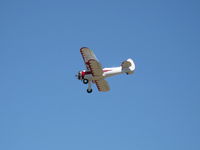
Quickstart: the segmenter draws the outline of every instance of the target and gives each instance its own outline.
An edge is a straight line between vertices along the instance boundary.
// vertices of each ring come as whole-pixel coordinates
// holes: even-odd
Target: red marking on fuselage
[[[88,75],[93,73],[90,71],[81,71],[81,75],[83,79],[85,75]],[[108,72],[113,70],[110,69],[105,69],[107,70],[103,70],[103,72]]]
[[[91,74],[91,71],[86,71],[85,74],[88,75],[86,74]]]
[[[81,71],[81,75],[83,79],[85,75],[92,74],[91,71]]]
[[[108,70],[103,70],[103,72],[113,71],[110,69],[106,69]]]

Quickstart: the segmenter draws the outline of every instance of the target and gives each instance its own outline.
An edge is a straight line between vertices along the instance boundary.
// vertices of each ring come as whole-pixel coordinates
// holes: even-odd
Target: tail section
[[[135,69],[135,64],[131,58],[127,59],[127,60],[122,62],[121,67],[122,67],[122,71],[126,73],[128,75],[133,73]]]

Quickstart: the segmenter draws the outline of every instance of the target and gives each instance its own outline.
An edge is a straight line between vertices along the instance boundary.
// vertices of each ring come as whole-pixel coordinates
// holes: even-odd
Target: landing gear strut
[[[91,82],[92,81],[88,82],[88,86],[87,93],[92,93]]]

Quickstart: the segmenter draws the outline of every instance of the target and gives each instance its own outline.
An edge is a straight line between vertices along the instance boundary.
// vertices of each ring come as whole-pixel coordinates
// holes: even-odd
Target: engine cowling
[[[82,70],[84,71],[79,71],[76,76],[78,80],[89,79],[88,76],[89,75],[90,77],[91,73],[92,72],[88,71]]]
[[[83,80],[86,73],[84,72],[86,71],[79,71],[76,76],[78,80]]]

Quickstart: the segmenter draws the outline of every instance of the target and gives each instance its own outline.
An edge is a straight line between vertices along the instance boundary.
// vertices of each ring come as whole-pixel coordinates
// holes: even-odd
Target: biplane
[[[105,78],[124,73],[128,75],[134,73],[135,67],[135,65],[132,59],[130,59],[130,58],[125,61],[123,61],[119,67],[106,68],[102,68],[102,66],[93,52],[93,51],[86,47],[82,47],[80,50],[80,52],[83,58],[86,68],[86,70],[79,71],[76,76],[78,80],[81,80],[84,84],[88,84],[87,92],[90,93],[92,92],[92,83],[96,84],[98,91],[105,92],[110,90],[109,84],[108,83],[105,79]]]

